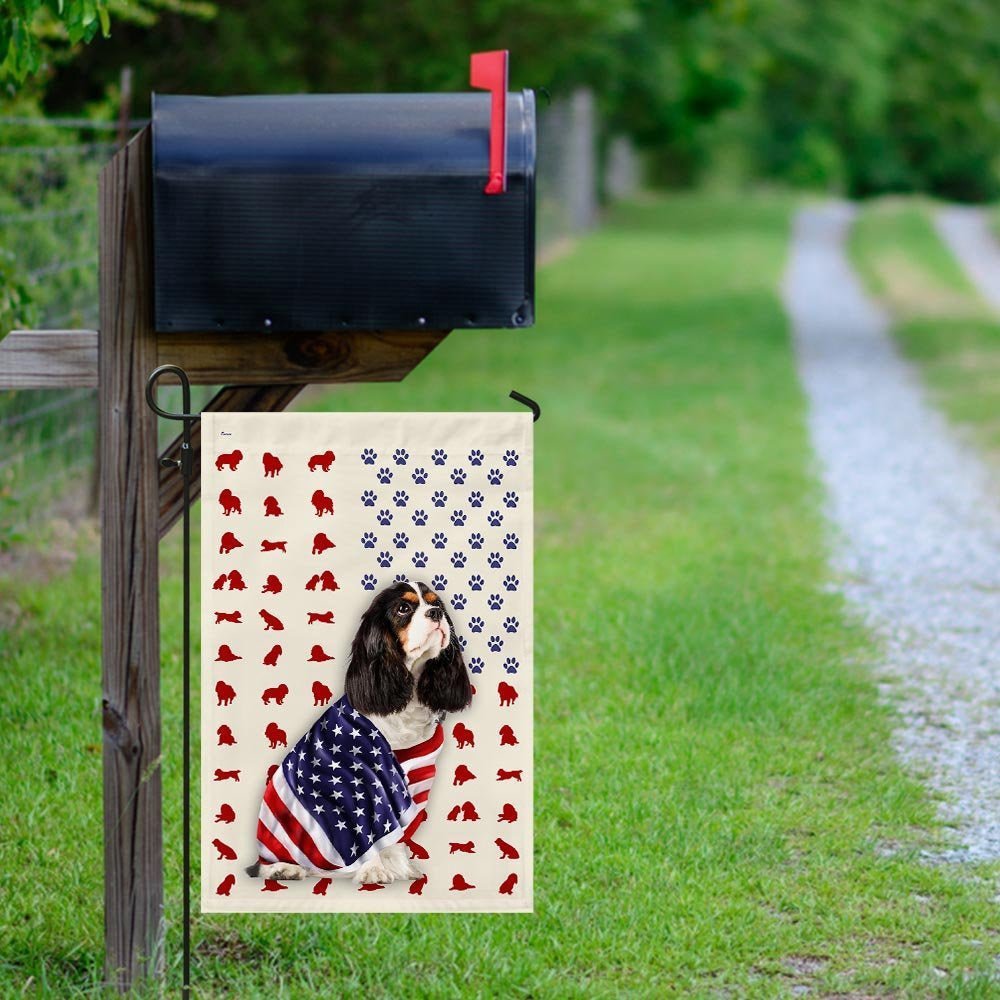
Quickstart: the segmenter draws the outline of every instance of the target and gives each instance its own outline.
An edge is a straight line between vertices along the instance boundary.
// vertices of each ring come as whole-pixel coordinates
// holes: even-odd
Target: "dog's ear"
[[[345,692],[352,705],[362,714],[388,715],[401,711],[409,702],[413,689],[413,677],[407,669],[401,645],[385,620],[381,602],[375,601],[365,614],[352,644],[350,662],[345,681]]]
[[[419,701],[434,711],[458,711],[468,706],[471,701],[472,691],[467,669],[450,616],[446,615],[449,623],[451,636],[449,644],[443,649],[438,657],[426,664],[421,674],[417,690]]]

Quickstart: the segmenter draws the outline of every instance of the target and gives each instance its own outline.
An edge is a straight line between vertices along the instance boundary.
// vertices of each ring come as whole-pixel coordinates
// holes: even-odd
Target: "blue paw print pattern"
[[[393,558],[390,552],[382,550],[384,551],[379,552],[377,561],[379,565],[384,568],[391,566]]]
[[[408,577],[404,574],[397,574],[394,579],[394,582],[399,583],[404,583],[408,582]]]
[[[504,579],[503,583],[506,590],[510,592],[516,591],[519,585],[519,581],[517,577],[513,575],[507,575]]]
[[[377,496],[372,490],[365,490],[361,496],[361,500],[364,506],[369,507],[374,506],[377,501]]]
[[[492,610],[500,610],[504,602],[504,598],[498,594],[490,594],[487,601],[488,607]]]
[[[427,513],[423,509],[415,510],[412,516],[413,523],[417,526],[422,526],[427,524]]]
[[[520,665],[516,657],[507,657],[503,663],[504,670],[509,674],[516,674]]]
[[[468,648],[468,640],[464,636],[460,636],[458,641],[459,641],[460,648],[464,651]]]
[[[393,471],[387,467],[380,467],[377,473],[377,478],[380,483],[387,484],[391,482],[393,477]]]
[[[402,532],[397,532],[393,538],[393,543],[396,549],[405,549],[409,543],[409,539],[406,533]]]
[[[459,527],[464,525],[466,521],[466,516],[464,511],[460,510],[457,510],[451,513],[451,520],[454,525]]]
[[[516,508],[518,504],[518,495],[513,491],[509,491],[504,494],[504,502],[507,508]]]
[[[503,565],[504,558],[500,553],[492,552],[487,556],[488,563],[491,568],[498,569]]]
[[[361,452],[361,458],[364,464],[369,465],[373,465],[377,459],[377,454],[373,449],[367,448]]]
[[[503,472],[495,468],[489,470],[487,476],[488,482],[492,485],[500,485],[504,477]]]
[[[487,518],[488,523],[492,526],[497,527],[503,523],[504,515],[498,511],[494,510],[488,513]]]
[[[443,591],[447,589],[448,580],[445,576],[438,574],[433,577],[432,584],[433,589]]]
[[[385,526],[390,525],[393,519],[393,515],[391,511],[387,509],[380,509],[376,516],[379,524]]]
[[[376,578],[371,574],[365,574],[361,579],[361,584],[364,589],[369,591],[374,590],[376,583]]]
[[[453,553],[451,556],[451,563],[456,568],[463,568],[466,563],[466,555],[462,552],[458,551]]]
[[[505,631],[512,634],[517,633],[519,626],[519,620],[515,617],[509,616],[504,620],[503,625]]]
[[[464,469],[456,468],[450,474],[452,482],[456,485],[461,485],[465,483],[466,475]]]
[[[413,565],[418,568],[426,567],[428,557],[426,553],[422,551],[418,551],[413,554]]]
[[[446,463],[448,455],[443,449],[435,449],[432,454],[432,460],[435,465],[442,466]]]
[[[437,490],[432,495],[432,502],[435,507],[441,508],[445,506],[447,502],[447,496],[443,491]]]
[[[393,454],[393,461],[398,466],[406,465],[408,460],[409,456],[406,450],[402,448],[398,448]]]
[[[484,542],[484,538],[480,533],[476,532],[469,536],[469,544],[472,549],[482,549]]]
[[[361,542],[364,548],[374,548],[377,542],[376,536],[370,532],[365,532],[361,537]]]
[[[487,645],[490,651],[494,652],[498,652],[503,648],[504,642],[500,636],[493,635],[489,637]]]
[[[424,485],[427,481],[427,472],[424,468],[420,467],[413,470],[412,475],[412,479],[416,485]]]
[[[504,546],[509,550],[516,550],[519,543],[519,537],[514,533],[507,533],[503,539]]]
[[[483,452],[477,449],[473,449],[469,454],[468,459],[470,465],[475,466],[481,466],[483,462],[484,458]]]
[[[453,609],[461,611],[466,607],[466,600],[465,595],[461,593],[452,595],[451,601]]]
[[[484,581],[482,576],[476,574],[470,577],[469,582],[470,589],[474,591],[480,591],[483,589]]]
[[[468,501],[470,506],[474,508],[480,508],[483,506],[484,498],[482,493],[478,491],[473,491],[469,496]]]
[[[432,543],[435,548],[440,549],[446,548],[447,540],[447,536],[440,532],[436,532],[432,537]]]
[[[469,621],[469,628],[472,633],[480,633],[483,631],[485,624],[484,620],[479,616],[473,616]]]
[[[406,507],[409,499],[408,494],[404,491],[399,490],[393,496],[393,501],[396,507],[400,507],[401,508]]]
[[[469,662],[469,668],[471,673],[476,674],[482,673],[485,664],[481,657],[475,656]]]
[[[519,456],[515,450],[507,450],[503,456],[503,460],[508,467],[514,467],[517,465]]]

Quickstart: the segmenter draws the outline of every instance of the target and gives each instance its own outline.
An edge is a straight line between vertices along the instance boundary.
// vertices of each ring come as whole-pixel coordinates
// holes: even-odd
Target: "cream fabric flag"
[[[204,912],[443,911],[532,911],[532,572],[532,425],[530,413],[206,413],[202,417],[202,905]],[[344,678],[361,617],[379,591],[399,580],[425,584],[440,595],[454,625],[475,692],[470,707],[442,718],[440,743],[401,752],[345,700]],[[402,839],[426,877],[365,889],[354,882],[352,859]],[[283,855],[330,863],[328,875],[283,882],[252,877],[244,870],[259,859]]]

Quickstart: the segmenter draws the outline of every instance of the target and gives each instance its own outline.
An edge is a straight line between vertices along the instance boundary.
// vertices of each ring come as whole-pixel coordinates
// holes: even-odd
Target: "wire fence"
[[[97,179],[101,168],[120,145],[147,122],[123,115],[120,121],[0,115],[0,250],[13,258],[17,275],[28,289],[35,308],[34,325],[41,329],[98,328]],[[80,499],[78,510],[93,509],[96,497],[96,393],[90,390],[67,392],[26,390],[0,392],[0,549],[19,537],[32,520],[47,513],[52,502],[72,485]],[[593,95],[582,90],[539,107],[538,216],[539,248],[542,256],[594,225],[598,216],[601,165],[597,143],[598,125]],[[214,389],[199,391],[193,405],[202,406]],[[613,190],[616,197],[629,195],[629,181]],[[616,155],[621,162],[629,161],[629,150],[618,147]],[[616,176],[632,176],[620,164]],[[174,402],[164,389],[165,406]]]

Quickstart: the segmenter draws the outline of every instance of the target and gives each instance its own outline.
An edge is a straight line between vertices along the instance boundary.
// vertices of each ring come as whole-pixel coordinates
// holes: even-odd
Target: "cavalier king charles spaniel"
[[[419,878],[422,873],[411,863],[409,839],[426,815],[424,805],[434,771],[433,763],[443,743],[442,720],[446,712],[464,710],[471,702],[472,689],[458,638],[442,599],[424,583],[398,582],[378,593],[363,616],[352,645],[343,698],[331,705],[286,757],[268,781],[257,827],[258,861],[246,870],[251,876],[272,879],[299,879],[309,876],[352,875],[359,884]]]

